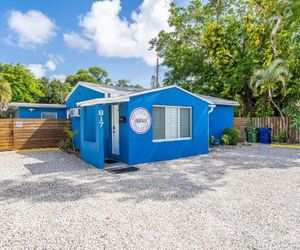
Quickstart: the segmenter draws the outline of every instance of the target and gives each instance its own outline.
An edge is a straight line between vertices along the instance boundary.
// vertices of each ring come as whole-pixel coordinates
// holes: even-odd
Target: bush
[[[229,145],[230,139],[229,135],[225,134],[222,135],[222,140],[223,144],[228,145]]]
[[[240,141],[240,133],[238,129],[234,128],[226,128],[225,130],[224,128],[222,139],[223,141],[223,136],[226,135],[230,138],[226,138],[225,136],[226,139],[224,140],[228,139],[229,141],[227,145],[237,145]]]
[[[77,130],[73,131],[71,131],[68,127],[67,129],[66,127],[65,132],[67,136],[67,139],[62,140],[58,143],[58,147],[64,150],[71,149],[75,152],[74,138],[77,134],[78,136],[78,132]]]
[[[272,138],[272,142],[285,143],[287,141],[286,134],[283,132],[279,134],[280,135],[274,136]]]
[[[214,136],[210,135],[212,136],[209,136],[209,143],[210,145],[214,145],[215,140]]]

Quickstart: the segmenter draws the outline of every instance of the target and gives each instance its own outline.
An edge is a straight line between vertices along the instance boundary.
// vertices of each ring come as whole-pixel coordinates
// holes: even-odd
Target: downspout
[[[212,111],[213,113],[213,111],[216,106],[217,105],[212,104],[210,106],[209,104],[209,109],[208,113],[209,115]]]

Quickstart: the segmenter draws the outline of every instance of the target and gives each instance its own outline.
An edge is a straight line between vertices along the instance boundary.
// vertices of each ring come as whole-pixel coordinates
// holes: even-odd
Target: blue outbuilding
[[[58,104],[50,104],[28,103],[19,103],[11,102],[8,107],[14,114],[15,119],[16,118],[39,119],[66,119],[67,117],[66,105]]]

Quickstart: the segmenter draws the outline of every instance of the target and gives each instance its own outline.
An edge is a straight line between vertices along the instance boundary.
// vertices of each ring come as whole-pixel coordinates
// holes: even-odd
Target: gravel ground
[[[251,147],[219,148],[206,155],[159,163],[140,165],[141,170],[136,172],[116,175],[90,167],[78,159],[59,151],[32,153],[0,152],[0,249],[240,249],[300,249],[300,150],[270,148],[269,146],[257,145]]]

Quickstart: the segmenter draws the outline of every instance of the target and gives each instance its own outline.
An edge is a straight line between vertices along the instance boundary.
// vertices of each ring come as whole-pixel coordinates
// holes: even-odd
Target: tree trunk
[[[288,130],[287,125],[285,121],[285,118],[282,112],[279,107],[274,101],[272,97],[272,93],[271,89],[268,90],[269,98],[271,102],[275,107],[279,113],[281,117],[284,129],[284,131],[287,141],[289,140],[288,135]]]
[[[274,58],[277,58],[278,56],[277,45],[275,39],[275,37],[278,31],[279,27],[283,20],[283,16],[284,15],[280,14],[275,25],[272,30],[270,39],[271,41],[272,49],[274,54]]]

